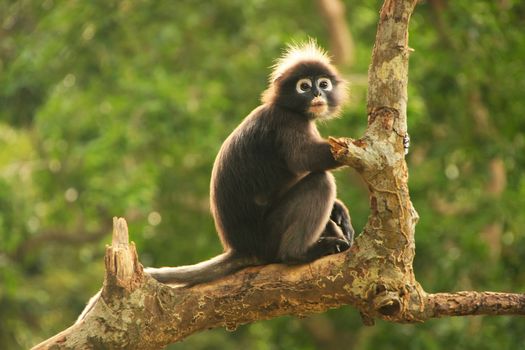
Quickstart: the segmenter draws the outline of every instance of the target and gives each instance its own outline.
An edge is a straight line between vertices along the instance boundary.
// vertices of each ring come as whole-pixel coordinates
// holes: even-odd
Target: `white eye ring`
[[[301,94],[306,92],[310,90],[312,86],[312,84],[311,80],[307,78],[303,78],[298,81],[296,85],[296,91]]]
[[[321,78],[317,80],[317,87],[325,91],[331,91],[333,87],[331,80],[328,78]]]

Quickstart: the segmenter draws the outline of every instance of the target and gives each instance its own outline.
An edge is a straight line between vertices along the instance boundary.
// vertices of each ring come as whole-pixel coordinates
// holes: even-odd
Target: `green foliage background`
[[[71,324],[102,281],[104,245],[109,242],[112,216],[126,216],[143,265],[177,265],[200,261],[221,251],[208,210],[208,182],[213,159],[223,139],[259,101],[270,66],[287,42],[314,37],[328,49],[327,27],[313,1],[226,0],[208,1],[14,1],[0,0],[0,349],[28,348]],[[417,228],[416,275],[427,291],[486,290],[523,292],[525,288],[525,149],[525,4],[519,0],[450,1],[422,1],[412,18],[410,44],[415,50],[411,57],[408,118],[412,144],[409,158],[411,195],[421,218]],[[356,309],[346,307],[304,319],[285,317],[244,326],[232,333],[220,329],[197,334],[169,349],[287,349],[514,349],[525,348],[525,320],[517,317],[440,319],[417,325],[400,325],[378,321],[375,327],[363,327]],[[346,1],[348,23],[356,44],[354,66],[341,68],[351,83],[351,100],[342,118],[322,126],[324,135],[360,137],[366,125],[366,77],[380,3],[372,0]],[[367,190],[353,172],[344,170],[337,173],[340,196],[349,203],[357,230],[363,226],[368,214]]]

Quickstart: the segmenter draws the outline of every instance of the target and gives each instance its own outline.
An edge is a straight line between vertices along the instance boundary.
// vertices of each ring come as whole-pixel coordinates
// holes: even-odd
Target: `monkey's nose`
[[[318,89],[314,88],[312,91],[312,92],[314,96],[314,97],[318,97],[321,96],[321,91]]]

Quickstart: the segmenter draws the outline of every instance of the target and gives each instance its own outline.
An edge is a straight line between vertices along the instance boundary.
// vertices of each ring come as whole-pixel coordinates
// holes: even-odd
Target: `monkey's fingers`
[[[353,140],[349,138],[345,138],[343,137],[337,138],[330,136],[328,138],[328,142],[334,151],[335,150],[339,150],[342,148],[347,148],[350,142],[354,141]]]
[[[332,153],[334,157],[336,160],[343,159],[347,153],[349,144],[354,141],[353,139],[349,138],[337,138],[329,136],[328,139],[328,143],[330,144]]]

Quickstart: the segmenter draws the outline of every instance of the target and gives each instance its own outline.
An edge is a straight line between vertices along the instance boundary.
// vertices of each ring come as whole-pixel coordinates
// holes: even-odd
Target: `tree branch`
[[[427,299],[426,303],[428,306],[426,314],[428,318],[435,318],[447,316],[493,315],[525,315],[525,295],[521,294],[465,291],[454,293],[440,293],[427,295]]]
[[[318,0],[317,3],[329,31],[331,52],[337,65],[352,65],[354,60],[354,44],[351,33],[348,27],[345,16],[345,4],[340,0]]]
[[[408,58],[408,22],[417,0],[386,0],[382,7],[369,75],[368,116],[368,127],[363,137],[357,140],[347,139],[330,139],[335,158],[355,168],[368,185],[370,196],[370,215],[363,232],[349,251],[323,258],[309,264],[296,266],[270,265],[249,268],[219,280],[189,288],[175,287],[161,284],[144,274],[133,245],[126,244],[126,239],[114,239],[111,247],[106,250],[106,276],[100,298],[83,320],[56,336],[38,345],[34,349],[62,348],[67,349],[102,347],[108,348],[155,349],[180,340],[198,331],[216,327],[235,329],[238,325],[283,315],[306,315],[345,305],[354,305],[361,313],[366,324],[373,324],[374,317],[396,322],[421,322],[430,318],[455,315],[504,314],[525,315],[525,296],[516,294],[467,292],[427,294],[416,281],[412,266],[415,248],[414,234],[418,216],[411,203],[408,188],[408,171],[404,157],[403,138],[406,133],[406,121]],[[114,222],[116,231],[126,231],[120,237],[128,236],[122,220]]]
[[[75,232],[63,231],[58,230],[41,232],[36,236],[30,238],[21,243],[14,252],[9,254],[10,257],[16,260],[28,254],[28,252],[41,246],[51,244],[57,242],[62,246],[67,244],[72,245],[78,245],[96,241],[101,239],[107,235],[108,231],[102,228],[98,231],[88,232],[83,230],[79,230]]]

